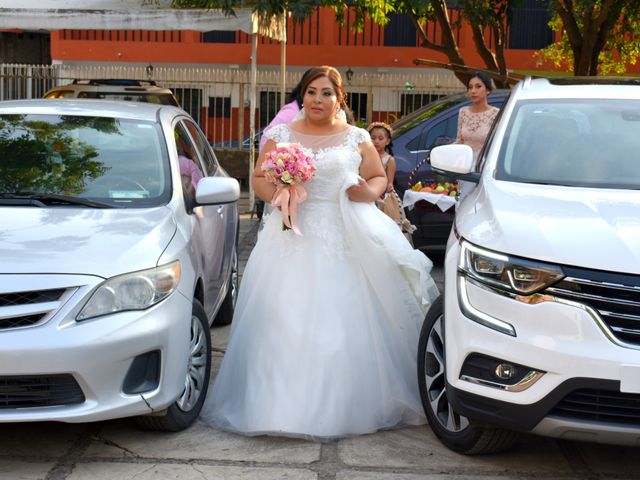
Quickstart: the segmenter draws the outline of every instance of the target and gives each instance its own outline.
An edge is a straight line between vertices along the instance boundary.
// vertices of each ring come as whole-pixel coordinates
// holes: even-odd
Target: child
[[[411,234],[416,229],[407,219],[399,197],[395,191],[393,185],[396,167],[395,159],[392,155],[392,139],[391,141],[392,130],[390,126],[382,122],[372,122],[367,129],[371,137],[372,142],[378,153],[382,162],[387,178],[387,189],[385,194],[376,202],[379,208],[397,223],[411,244],[412,242]]]

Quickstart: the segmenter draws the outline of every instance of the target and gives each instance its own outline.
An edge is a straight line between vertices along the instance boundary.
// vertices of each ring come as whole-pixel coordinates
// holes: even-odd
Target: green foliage
[[[561,32],[560,40],[536,53],[538,59],[552,64],[555,68],[574,73],[578,69],[582,75],[589,69],[591,74],[595,72],[602,75],[625,73],[628,65],[634,65],[640,52],[640,0],[575,0],[571,2],[556,0],[550,0],[550,10],[552,17],[549,23],[550,28],[556,32]],[[584,62],[590,62],[587,66]]]

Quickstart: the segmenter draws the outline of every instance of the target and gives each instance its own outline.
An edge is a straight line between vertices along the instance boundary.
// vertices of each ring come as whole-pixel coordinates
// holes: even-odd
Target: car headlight
[[[122,275],[109,279],[97,288],[77,316],[76,320],[81,321],[108,314],[130,310],[144,310],[158,303],[167,297],[177,288],[181,274],[181,270],[179,260],[166,265],[150,269]]]
[[[480,248],[463,241],[460,256],[459,270],[467,276],[481,283],[501,289],[519,295],[532,295],[542,290],[564,278],[564,272],[557,266],[508,256]]]

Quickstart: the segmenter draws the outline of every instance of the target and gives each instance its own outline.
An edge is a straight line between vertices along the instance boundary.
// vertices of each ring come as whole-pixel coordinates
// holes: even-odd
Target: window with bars
[[[553,32],[548,25],[549,19],[548,0],[523,0],[512,5],[512,18],[509,27],[509,36],[508,47],[511,49],[532,49],[537,50],[545,47],[553,43]]]
[[[236,31],[226,31],[212,30],[214,31],[203,32],[202,39],[203,43],[229,43],[233,44],[236,43]]]
[[[408,14],[390,14],[389,16],[390,22],[384,27],[384,46],[400,46],[413,47],[417,46],[417,41],[416,28]]]
[[[208,116],[211,118],[231,118],[231,97],[209,97],[209,101]]]

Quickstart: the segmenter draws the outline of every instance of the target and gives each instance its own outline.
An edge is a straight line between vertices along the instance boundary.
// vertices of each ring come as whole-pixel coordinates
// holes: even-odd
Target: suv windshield
[[[13,199],[35,198],[41,201],[56,200],[56,205],[81,204],[91,207],[91,202],[60,202],[61,197],[92,200],[97,204],[118,207],[131,207],[159,205],[167,202],[170,196],[168,163],[166,149],[163,145],[159,125],[144,121],[102,117],[44,115],[25,115],[0,115],[0,196],[6,201]]]
[[[499,155],[495,179],[518,182],[563,185],[577,187],[640,189],[640,162],[637,154],[640,150],[640,101],[616,100],[581,99],[577,101],[565,100],[523,101],[516,105],[505,135]]]

